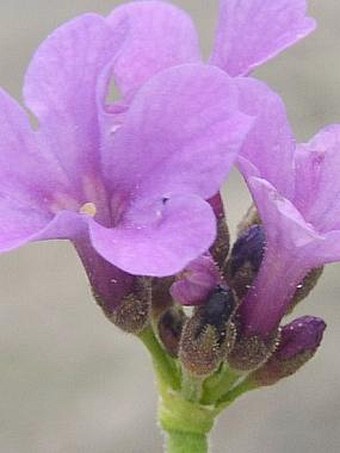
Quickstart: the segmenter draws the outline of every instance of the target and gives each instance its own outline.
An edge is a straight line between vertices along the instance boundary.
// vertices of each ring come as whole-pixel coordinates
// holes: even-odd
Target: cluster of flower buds
[[[320,343],[325,323],[318,318],[306,317],[296,320],[282,328],[278,326],[264,336],[256,335],[249,336],[243,332],[242,303],[252,288],[262,263],[266,247],[265,230],[257,213],[252,210],[251,215],[247,214],[238,231],[238,236],[228,256],[220,256],[218,260],[213,258],[213,254],[203,256],[192,263],[176,277],[169,290],[172,297],[172,304],[162,319],[160,337],[165,348],[173,354],[175,350],[183,367],[192,375],[206,377],[218,369],[223,362],[233,369],[243,373],[251,372],[251,380],[259,385],[267,385],[293,373],[312,357]],[[297,303],[307,296],[316,283],[321,273],[321,269],[315,269],[308,273],[306,277],[298,284],[286,311],[290,312]],[[182,305],[193,307],[190,313],[182,309]],[[223,240],[218,236],[212,250]],[[176,332],[176,335],[165,334],[165,332]]]

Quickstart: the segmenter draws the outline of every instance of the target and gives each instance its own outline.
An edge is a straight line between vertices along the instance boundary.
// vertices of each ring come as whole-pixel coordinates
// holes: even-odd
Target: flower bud
[[[205,302],[214,289],[221,281],[221,277],[214,261],[209,255],[203,255],[190,263],[181,274],[179,274],[178,278],[171,286],[170,293],[175,300],[183,305],[187,305],[191,306],[195,305],[199,305]]]
[[[265,235],[263,225],[253,225],[244,231],[237,239],[232,249],[230,258],[227,265],[227,269],[228,279],[240,299],[245,296],[258,272],[260,266],[264,255],[265,245]]]
[[[206,303],[196,309],[192,317],[185,323],[180,344],[179,357],[183,365],[190,374],[197,376],[207,376],[217,369],[220,363],[228,352],[232,349],[236,334],[234,325],[232,321],[232,317],[235,311],[236,303],[234,296],[231,290],[218,287],[210,297]]]
[[[278,381],[293,374],[314,356],[321,342],[326,325],[322,319],[309,316],[305,316],[295,320],[282,328],[281,337],[277,350],[263,366],[250,374],[247,379],[253,386],[267,386],[275,384]]]
[[[174,306],[169,309],[162,314],[159,320],[158,325],[158,334],[161,341],[164,347],[169,354],[173,357],[178,357],[178,353],[180,340],[183,328],[186,318],[185,314],[182,308],[178,306]]]

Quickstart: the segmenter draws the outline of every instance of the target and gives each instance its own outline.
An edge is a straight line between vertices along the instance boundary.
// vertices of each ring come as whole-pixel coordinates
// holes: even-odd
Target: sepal
[[[321,267],[315,268],[311,270],[297,287],[296,291],[293,297],[287,310],[286,314],[290,314],[295,308],[297,304],[306,298],[316,286],[323,272],[324,267],[322,265]]]
[[[208,376],[216,370],[221,362],[233,347],[236,336],[235,326],[233,322],[233,317],[236,307],[236,300],[232,291],[228,288],[218,287],[216,291],[212,294],[205,304],[196,309],[193,315],[185,324],[180,342],[179,357],[183,366],[191,375],[204,377]]]
[[[122,330],[128,333],[138,334],[145,329],[149,322],[150,309],[151,305],[151,287],[149,278],[136,277],[129,293],[124,297],[122,299],[119,305],[110,313],[105,313],[109,320]]]

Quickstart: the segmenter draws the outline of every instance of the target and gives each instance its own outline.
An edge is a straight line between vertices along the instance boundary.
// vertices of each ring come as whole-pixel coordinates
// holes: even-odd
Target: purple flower
[[[282,172],[288,176],[291,171],[294,177],[290,189],[286,188],[283,196],[282,175],[278,175],[278,185],[281,189],[275,186],[275,177],[272,175],[270,182],[263,176],[268,162],[267,156],[252,154],[253,162],[246,167],[255,169],[259,176],[253,176],[249,172],[246,177],[254,198],[265,229],[266,239],[265,255],[254,285],[243,301],[240,311],[244,335],[267,337],[277,328],[298,286],[309,271],[324,264],[340,260],[340,125],[332,125],[322,130],[307,144],[296,146],[293,160],[290,167],[283,163]],[[286,143],[283,141],[276,151],[281,153],[285,162],[285,150],[290,150],[291,139],[288,133]],[[274,158],[271,164],[273,168],[279,164]],[[271,124],[276,124],[275,117]]]
[[[310,33],[315,27],[315,20],[306,16],[307,2],[303,0],[220,0],[220,12],[213,51],[209,60],[211,64],[218,66],[232,76],[246,75],[253,69],[265,62]],[[117,84],[127,99],[132,96],[136,89],[157,72],[168,67],[189,62],[202,62],[197,33],[189,16],[183,11],[165,2],[164,1],[138,1],[117,7],[107,19],[114,29],[124,19],[129,25],[129,35],[114,65]]]
[[[209,204],[205,201],[216,193],[234,160],[241,143],[251,124],[251,119],[238,111],[236,84],[220,69],[198,63],[186,64],[161,71],[136,92],[127,110],[122,104],[107,105],[106,98],[111,77],[110,72],[126,36],[125,21],[112,27],[107,20],[94,14],[87,14],[59,28],[43,43],[34,56],[25,77],[24,96],[26,105],[35,116],[39,125],[34,131],[24,110],[4,92],[0,92],[1,173],[0,194],[1,225],[0,230],[0,251],[7,251],[32,241],[54,238],[69,239],[74,243],[98,293],[118,298],[132,278],[128,274],[163,276],[175,273],[210,247],[215,235],[215,217]],[[142,68],[146,63],[142,56],[131,63],[131,72],[137,62]]]

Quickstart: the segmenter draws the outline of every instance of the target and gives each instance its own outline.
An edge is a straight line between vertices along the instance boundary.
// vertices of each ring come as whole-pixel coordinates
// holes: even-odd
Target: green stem
[[[150,353],[152,357],[153,362],[160,386],[168,386],[174,389],[180,389],[180,378],[178,369],[176,364],[174,360],[169,356],[167,354],[163,348],[162,348],[151,327],[148,327],[139,334],[139,337]]]
[[[220,370],[212,376],[208,378],[204,384],[203,391],[203,396],[200,403],[207,404],[214,404],[218,400],[225,394],[226,394],[231,387],[235,384],[240,377],[240,374],[230,369],[228,366],[224,365],[221,370]]]
[[[169,432],[178,432],[202,434],[208,433],[213,427],[215,417],[218,413],[214,407],[210,406],[203,406],[197,403],[188,401],[179,393],[167,388],[163,388],[161,391],[159,409],[159,422],[164,431]]]
[[[242,382],[237,386],[228,392],[222,397],[219,400],[216,405],[216,408],[219,413],[221,412],[235,401],[238,397],[247,392],[256,389],[257,387],[256,385],[251,383],[245,379],[243,382]]]
[[[191,402],[197,402],[201,399],[202,391],[202,387],[203,379],[198,377],[193,376],[189,374],[183,369],[182,382],[182,388],[181,393],[183,398]]]
[[[208,445],[207,438],[205,434],[190,433],[186,433],[173,431],[167,433],[167,453],[208,453]]]

